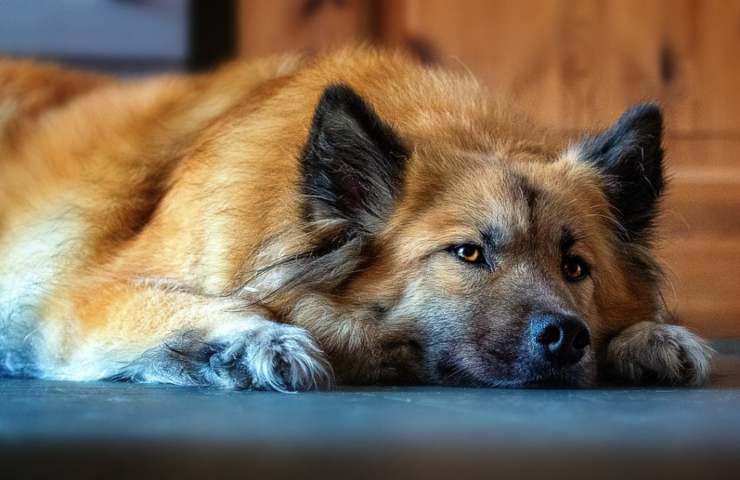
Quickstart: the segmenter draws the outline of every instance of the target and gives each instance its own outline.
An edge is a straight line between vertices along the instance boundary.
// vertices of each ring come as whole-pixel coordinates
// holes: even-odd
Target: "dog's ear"
[[[661,109],[655,104],[649,103],[635,106],[625,112],[613,126],[596,136],[588,138],[582,143],[583,158],[598,169],[604,176],[605,191],[620,224],[620,237],[626,241],[640,242],[648,239],[659,207],[659,200],[664,188],[662,136],[663,125]]]
[[[359,233],[373,233],[388,218],[401,191],[405,164],[408,152],[392,128],[382,121],[368,104],[354,91],[346,85],[333,85],[325,89],[316,108],[308,140],[303,151],[301,164],[302,186],[304,215],[309,222],[327,222],[340,226],[344,233],[349,229]]]

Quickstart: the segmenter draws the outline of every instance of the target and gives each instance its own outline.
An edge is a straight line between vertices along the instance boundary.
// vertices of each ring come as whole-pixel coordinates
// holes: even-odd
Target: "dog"
[[[434,384],[478,387],[587,386],[609,379],[636,384],[700,385],[709,377],[711,352],[706,342],[671,320],[661,295],[663,277],[652,246],[664,183],[661,110],[651,103],[634,106],[606,130],[574,138],[536,126],[511,102],[492,96],[471,75],[418,64],[399,53],[355,48],[311,58],[291,56],[228,64],[212,73],[127,81],[26,61],[6,59],[0,62],[0,371],[2,375],[78,381],[109,380],[288,391],[323,389],[339,384]]]

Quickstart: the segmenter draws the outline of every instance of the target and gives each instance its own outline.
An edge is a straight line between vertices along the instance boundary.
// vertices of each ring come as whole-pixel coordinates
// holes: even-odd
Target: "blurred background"
[[[162,71],[192,71],[210,68],[231,57],[251,58],[288,51],[314,52],[338,46],[365,43],[404,49],[423,61],[470,70],[493,89],[510,93],[531,114],[550,127],[574,133],[608,125],[630,104],[647,99],[658,99],[666,109],[668,162],[672,181],[665,207],[660,255],[665,260],[670,282],[664,295],[682,323],[711,338],[740,338],[740,0],[223,0],[0,0],[0,54],[42,58],[130,77]]]

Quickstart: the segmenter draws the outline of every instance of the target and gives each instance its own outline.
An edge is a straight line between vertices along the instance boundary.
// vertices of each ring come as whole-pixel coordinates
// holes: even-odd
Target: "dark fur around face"
[[[383,382],[393,370],[422,382],[470,385],[586,384],[592,381],[606,336],[638,318],[655,316],[656,279],[649,271],[630,278],[652,261],[645,252],[663,188],[661,111],[653,104],[637,106],[624,114],[614,126],[581,142],[575,163],[569,163],[566,151],[537,155],[537,149],[498,149],[486,154],[427,149],[417,144],[413,148],[347,85],[329,86],[319,100],[301,160],[301,188],[306,229],[324,234],[325,252],[296,267],[309,277],[318,270],[333,288],[322,301],[336,312],[334,322],[359,322],[363,337],[374,338],[366,352],[332,356],[339,376]],[[543,347],[542,318],[581,325],[589,344],[572,365],[555,362]],[[572,282],[564,274],[566,262],[581,262],[584,277]],[[464,247],[481,249],[475,262],[461,261],[458,250]],[[332,302],[331,296],[353,299],[350,303]],[[333,345],[329,354],[343,351],[343,346]]]

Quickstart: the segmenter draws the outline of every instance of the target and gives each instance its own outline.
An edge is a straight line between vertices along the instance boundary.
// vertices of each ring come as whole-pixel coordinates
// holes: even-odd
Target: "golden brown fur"
[[[346,51],[312,60],[285,58],[228,65],[210,75],[165,77],[129,82],[26,62],[0,60],[0,302],[0,326],[6,373],[70,379],[118,378],[242,387],[289,389],[326,386],[332,374],[341,382],[386,382],[409,381],[498,385],[536,383],[539,377],[519,378],[521,354],[512,347],[523,334],[521,307],[575,311],[591,331],[591,366],[556,378],[575,385],[593,381],[595,364],[635,381],[647,378],[646,369],[667,381],[697,383],[706,378],[706,349],[685,331],[664,329],[659,276],[647,239],[624,241],[600,171],[584,160],[581,147],[535,126],[512,107],[495,100],[469,76],[420,66],[399,55],[367,51]],[[403,189],[387,218],[350,234],[346,220],[306,218],[302,163],[317,106],[328,85],[348,85],[395,131],[409,151],[403,174]],[[491,273],[462,264],[444,249],[476,238],[494,220],[505,227],[508,248]],[[593,276],[578,289],[561,281],[558,245],[564,223],[576,232],[578,255],[591,261]],[[628,344],[617,343],[621,331],[640,322],[650,323]],[[669,344],[657,356],[640,350],[657,337]],[[485,362],[503,352],[515,359],[490,368]],[[440,356],[454,363],[453,371],[439,371]],[[259,368],[280,370],[260,373],[253,364],[265,353],[267,360]],[[480,354],[480,343],[487,343],[495,353]],[[243,359],[247,366],[238,371],[229,363]],[[217,357],[223,366],[206,371]],[[272,322],[300,327],[287,331]],[[272,340],[253,348],[265,334]],[[436,334],[458,330],[454,338]]]

